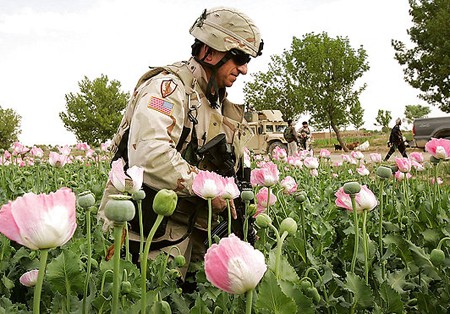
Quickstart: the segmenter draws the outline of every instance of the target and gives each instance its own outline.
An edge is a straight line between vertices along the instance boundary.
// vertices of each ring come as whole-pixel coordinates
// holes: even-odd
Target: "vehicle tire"
[[[274,147],[279,147],[283,149],[287,152],[287,145],[279,141],[274,141],[269,144],[267,151],[268,154],[271,155],[273,150],[276,148]]]

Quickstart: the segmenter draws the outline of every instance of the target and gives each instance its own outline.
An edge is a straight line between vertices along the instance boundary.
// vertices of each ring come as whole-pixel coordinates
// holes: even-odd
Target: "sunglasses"
[[[250,62],[251,58],[250,55],[245,53],[241,51],[236,49],[233,49],[228,52],[230,54],[230,58],[237,64],[235,65],[241,66]]]

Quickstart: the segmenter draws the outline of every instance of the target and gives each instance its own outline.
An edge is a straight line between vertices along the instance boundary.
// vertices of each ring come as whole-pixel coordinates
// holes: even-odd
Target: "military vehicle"
[[[253,138],[247,143],[247,148],[257,154],[270,154],[275,147],[281,147],[287,151],[287,143],[283,136],[283,132],[288,124],[283,120],[281,111],[277,110],[263,110],[259,111],[250,111],[245,113],[245,118],[254,134]]]

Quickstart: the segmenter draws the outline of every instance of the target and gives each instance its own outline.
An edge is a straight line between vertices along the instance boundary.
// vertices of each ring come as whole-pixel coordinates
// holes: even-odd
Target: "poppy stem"
[[[41,249],[40,252],[40,261],[39,268],[38,277],[34,292],[33,305],[33,314],[39,314],[40,312],[40,305],[41,293],[43,284],[43,280],[45,275],[45,271],[47,262],[48,254],[48,249]]]

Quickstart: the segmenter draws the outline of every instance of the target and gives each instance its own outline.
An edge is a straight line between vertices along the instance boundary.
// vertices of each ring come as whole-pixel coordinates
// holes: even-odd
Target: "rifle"
[[[221,175],[234,178],[240,191],[251,190],[250,176],[251,168],[245,167],[242,160],[239,161],[238,171],[236,172],[234,167],[236,163],[236,158],[230,145],[226,143],[225,134],[219,134],[203,146],[197,151],[201,159],[199,163],[199,168],[213,171]],[[234,200],[234,203],[237,215],[237,219],[232,219],[232,224],[231,228],[233,233],[240,238],[244,240],[245,208],[245,202],[239,197]],[[226,237],[228,229],[228,213],[226,211],[220,215],[225,219],[219,225],[212,230],[212,237],[217,236],[220,238]],[[256,233],[253,227],[254,221],[254,217],[248,217],[248,226],[247,241],[254,246],[256,239]],[[204,245],[207,246],[207,238]]]

